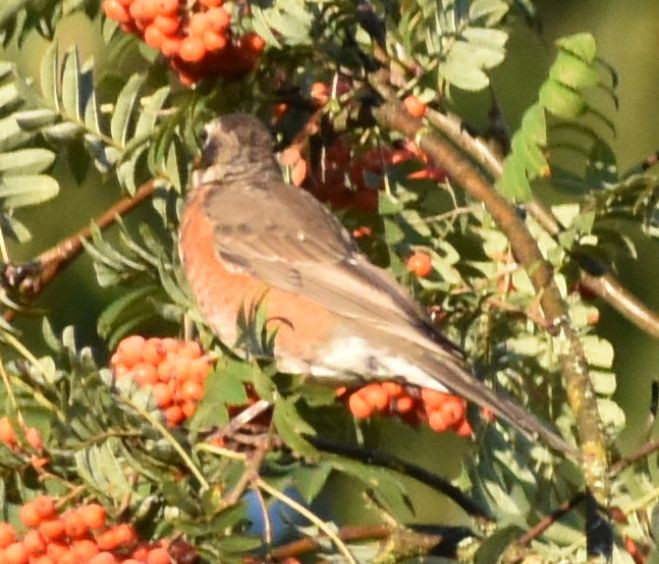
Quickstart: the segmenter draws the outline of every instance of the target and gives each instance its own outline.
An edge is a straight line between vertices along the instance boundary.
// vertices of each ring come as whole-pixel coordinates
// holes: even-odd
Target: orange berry
[[[403,414],[408,413],[414,408],[416,403],[414,399],[410,396],[403,396],[396,399],[395,406],[395,410],[399,413]]]
[[[79,558],[74,553],[68,550],[60,555],[57,560],[57,564],[79,564]]]
[[[175,376],[175,369],[174,362],[169,356],[158,365],[157,371],[158,375],[158,379],[163,382],[167,382]]]
[[[32,502],[41,520],[49,518],[55,516],[56,512],[56,507],[55,502],[53,498],[49,496],[42,495],[35,498]]]
[[[47,543],[47,556],[51,559],[56,562],[59,560],[59,557],[69,552],[68,543],[60,541],[53,541]]]
[[[210,52],[219,51],[225,48],[228,42],[226,35],[217,32],[213,30],[207,30],[203,35],[203,42],[206,49]]]
[[[172,561],[168,551],[164,548],[155,548],[149,551],[146,562],[148,564],[170,564]]]
[[[188,27],[188,31],[189,35],[193,36],[202,37],[205,32],[211,28],[211,23],[206,13],[204,12],[193,13],[189,20]]]
[[[310,93],[310,97],[316,106],[324,106],[329,101],[330,95],[330,89],[328,85],[322,82],[314,82],[311,87]]]
[[[164,413],[167,423],[172,426],[176,426],[182,422],[185,418],[185,415],[181,407],[177,405],[173,405],[166,409]]]
[[[427,388],[421,388],[421,398],[425,408],[428,412],[439,408],[446,400],[451,394],[444,392],[431,389]]]
[[[166,352],[159,338],[148,338],[145,343],[142,350],[142,358],[145,362],[156,365],[164,359]],[[157,26],[160,19],[170,19],[159,16],[153,24]],[[166,38],[163,42],[167,40],[172,40],[172,38]],[[161,31],[167,35],[167,34],[161,27]]]
[[[182,411],[186,419],[187,418],[191,418],[194,414],[196,410],[197,404],[197,402],[193,401],[185,401],[181,406]]]
[[[37,530],[32,529],[27,532],[24,536],[23,540],[23,544],[30,555],[39,555],[45,553],[46,549],[46,544],[40,534]]]
[[[247,51],[256,55],[260,54],[264,49],[266,44],[264,39],[259,35],[253,32],[249,32],[241,37],[240,42],[241,47],[245,48]]]
[[[188,372],[189,379],[194,380],[198,382],[203,384],[211,369],[211,365],[209,363],[207,359],[202,357],[203,358],[193,359],[190,364]]]
[[[221,7],[213,8],[206,12],[209,24],[214,31],[219,32],[224,32],[230,27],[231,17],[228,11]]]
[[[408,270],[417,276],[423,278],[429,276],[433,269],[431,257],[427,253],[421,252],[414,252],[407,260],[406,265]]]
[[[47,519],[43,521],[39,524],[39,531],[42,537],[46,540],[56,540],[64,536],[65,532],[64,521],[60,518],[56,518],[52,519]]]
[[[381,387],[386,391],[390,398],[394,398],[402,396],[404,394],[404,390],[403,386],[395,382],[382,382]]]
[[[204,388],[201,384],[194,380],[186,380],[183,384],[181,388],[181,394],[184,400],[190,400],[199,401],[202,397],[204,393]]]
[[[92,504],[85,505],[79,508],[79,513],[86,526],[94,530],[102,529],[105,525],[106,521],[106,512],[104,507],[99,504],[92,503]]]
[[[158,14],[158,5],[156,0],[135,0],[131,6],[138,4],[139,6],[136,13],[139,15],[134,16],[136,20],[140,20],[143,22],[149,22],[153,21]],[[132,10],[131,13],[132,16]]]
[[[145,362],[139,362],[131,368],[131,373],[134,380],[140,387],[154,384],[158,382],[158,372],[155,366],[152,365]]]
[[[99,534],[96,538],[96,543],[99,550],[104,551],[113,550],[120,545],[114,527]],[[99,556],[103,554],[102,551]]]
[[[357,393],[353,393],[348,400],[348,406],[351,412],[355,418],[360,419],[365,419],[369,418],[373,414],[374,410],[371,404],[366,401],[361,395]]]
[[[38,526],[42,519],[37,511],[35,506],[33,502],[28,502],[21,507],[19,511],[19,517],[21,521],[25,526],[30,527],[34,527]]]
[[[98,554],[100,550],[94,541],[89,539],[82,539],[71,542],[71,552],[77,556],[79,561],[84,562],[88,562],[90,559]]]
[[[202,353],[200,345],[195,341],[184,341],[181,345],[178,351],[179,356],[191,359],[195,359],[200,357]]]
[[[124,6],[117,0],[104,0],[103,5],[103,10],[105,14],[108,18],[121,23],[127,23],[131,20],[131,16]]]
[[[473,429],[471,425],[465,417],[460,423],[455,426],[455,431],[457,435],[464,438],[468,438],[473,436]]]
[[[124,560],[123,559],[122,564],[143,564],[143,561],[137,559],[129,558],[129,559]]]
[[[178,356],[173,359],[174,371],[174,377],[179,380],[187,379],[192,361],[190,358],[183,356]]]
[[[147,26],[144,33],[144,40],[146,44],[155,49],[160,49],[165,37],[161,29],[154,24],[150,24],[152,25]]]
[[[29,560],[29,555],[22,542],[15,542],[5,548],[4,553],[4,559],[1,561],[7,564],[28,564]]]
[[[359,391],[366,400],[379,412],[385,411],[389,405],[389,396],[387,393],[379,383],[373,383],[366,386]]]
[[[406,110],[413,116],[418,118],[422,118],[425,114],[426,110],[426,105],[422,102],[414,95],[410,95],[403,100],[403,104]]]
[[[177,13],[179,8],[179,0],[155,0],[155,9],[158,15],[169,16],[173,15]]]
[[[359,226],[352,231],[352,236],[356,239],[358,239],[371,236],[372,234],[372,230],[370,227],[366,226]]]
[[[66,533],[69,538],[74,539],[78,539],[86,535],[89,529],[78,511],[72,511],[62,516]]]
[[[0,525],[0,548],[5,548],[15,542],[16,538],[16,534],[13,526],[9,523],[1,522]]]
[[[158,15],[155,19],[152,25],[159,29],[165,36],[171,36],[179,30],[181,22],[179,17],[173,16]],[[151,340],[151,339],[147,340],[147,346]]]
[[[125,546],[134,543],[137,539],[137,535],[132,525],[126,523],[122,523],[114,527],[115,534],[119,544],[119,546]]]
[[[282,103],[277,103],[273,105],[273,115],[278,118],[284,117],[283,116],[288,110],[288,104],[281,102]]]
[[[156,404],[160,408],[167,408],[172,404],[173,400],[173,393],[168,384],[161,382],[157,382],[153,387],[152,391]]]
[[[104,551],[97,554],[89,560],[87,564],[116,564],[117,560],[111,552]]]
[[[141,336],[137,335],[133,335],[125,338],[121,341],[117,349],[117,354],[122,364],[131,367],[142,360],[142,351],[146,340]]]
[[[200,3],[203,7],[210,8],[222,6],[224,2],[224,0],[199,0]]]
[[[178,350],[180,345],[180,341],[171,337],[167,337],[162,339],[161,340],[161,345],[166,352],[174,352]]]
[[[5,417],[0,418],[0,442],[1,442],[8,446],[12,446],[16,444],[16,438],[14,430],[12,425],[8,417],[4,416]]]
[[[131,557],[142,562],[146,561],[150,548],[148,543],[142,542],[132,551]]]
[[[428,412],[428,423],[431,429],[438,432],[443,432],[448,430],[452,426],[445,418],[444,413],[437,409]]]
[[[460,422],[465,417],[465,408],[464,401],[457,396],[449,395],[444,403],[438,408],[442,413],[449,426],[453,426]]]

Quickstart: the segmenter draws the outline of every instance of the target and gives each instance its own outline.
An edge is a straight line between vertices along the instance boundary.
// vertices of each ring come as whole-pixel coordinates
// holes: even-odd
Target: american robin
[[[236,324],[240,313],[259,304],[265,308],[269,329],[276,329],[273,348],[278,367],[283,372],[307,374],[318,379],[388,379],[445,392],[450,391],[491,410],[529,436],[538,436],[557,450],[574,452],[573,447],[512,401],[494,392],[472,375],[458,348],[438,333],[412,298],[386,271],[370,263],[335,216],[307,192],[284,183],[274,155],[271,134],[257,118],[242,114],[229,114],[216,119],[205,127],[205,140],[199,166],[194,170],[182,219],[179,246],[184,271],[203,315],[220,340],[231,348],[240,336]]]

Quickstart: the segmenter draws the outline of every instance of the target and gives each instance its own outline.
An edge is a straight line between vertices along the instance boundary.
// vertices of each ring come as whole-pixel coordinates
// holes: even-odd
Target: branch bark
[[[380,126],[397,131],[416,142],[435,165],[443,168],[470,196],[483,204],[509,240],[517,261],[525,268],[539,296],[544,313],[550,323],[549,331],[555,336],[560,350],[559,357],[569,403],[575,415],[580,439],[584,477],[589,489],[600,503],[607,505],[608,494],[607,459],[607,444],[601,428],[596,397],[589,379],[588,366],[582,347],[568,320],[567,309],[554,280],[551,266],[545,261],[533,237],[514,207],[504,199],[471,163],[456,150],[452,144],[431,133],[419,119],[413,117],[405,111],[389,85],[386,71],[381,71],[374,76],[373,86],[384,99],[380,106],[373,108],[373,115]]]

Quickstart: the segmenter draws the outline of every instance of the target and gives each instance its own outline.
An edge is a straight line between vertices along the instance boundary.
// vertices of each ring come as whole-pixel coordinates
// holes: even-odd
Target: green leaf
[[[313,436],[317,434],[314,429],[299,415],[293,398],[278,398],[275,402],[273,414],[273,421],[282,440],[295,451],[302,455],[311,459],[316,459],[318,456],[318,451],[309,443],[302,438],[304,434]]]
[[[33,149],[24,149],[15,151],[8,153],[0,153],[0,173],[14,174],[37,173],[46,169],[55,161],[55,153],[46,149],[35,148]]]
[[[539,93],[539,100],[544,107],[550,112],[559,117],[570,120],[578,118],[586,111],[587,107],[586,103],[580,93],[569,87],[555,81],[548,81],[542,87]]]
[[[559,52],[555,61],[552,65],[549,76],[555,80],[571,88],[579,90],[592,87],[597,85],[599,79],[597,73],[593,67],[582,59],[575,56],[567,52]]]
[[[139,92],[145,80],[145,75],[135,74],[129,79],[117,98],[110,125],[111,135],[114,140],[121,145],[125,145],[129,139],[131,118],[139,102],[138,97]]]
[[[561,38],[557,40],[555,44],[560,48],[573,54],[589,64],[592,64],[595,60],[597,53],[596,43],[594,37],[588,33],[580,33],[574,35]]]
[[[16,121],[21,128],[28,131],[35,130],[51,124],[57,119],[57,113],[50,109],[45,108],[43,109],[28,110],[15,113],[14,116]]]
[[[61,98],[63,111],[67,113],[69,118],[78,121],[82,121],[82,107],[79,90],[79,82],[80,68],[78,52],[76,47],[72,47],[67,53],[64,60],[61,84]]]
[[[293,482],[296,489],[307,503],[311,503],[323,489],[334,467],[328,462],[322,462],[316,466],[311,467],[307,466],[298,466],[293,473]]]
[[[14,208],[40,204],[55,197],[59,191],[59,186],[56,180],[50,176],[40,175],[27,175],[23,176],[6,176],[0,179],[0,197],[3,201],[3,207],[8,208]]]
[[[498,531],[483,541],[480,546],[476,554],[474,562],[477,564],[489,564],[494,562],[498,562],[500,557],[509,544],[515,540],[521,533],[520,529],[516,527],[507,527]]]

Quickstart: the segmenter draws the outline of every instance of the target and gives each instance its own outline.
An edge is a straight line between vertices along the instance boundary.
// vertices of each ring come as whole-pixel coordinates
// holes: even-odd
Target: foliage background
[[[506,62],[494,70],[492,82],[511,130],[516,128],[523,112],[534,100],[555,54],[552,45],[555,38],[587,29],[596,37],[599,54],[620,72],[620,109],[615,119],[618,134],[612,142],[622,171],[659,147],[659,129],[656,125],[659,112],[659,98],[656,94],[659,81],[659,58],[657,54],[659,31],[659,4],[645,0],[543,0],[536,3],[544,24],[541,37],[521,24],[511,35]],[[614,345],[616,356],[614,368],[619,377],[616,399],[626,411],[628,424],[618,442],[623,451],[631,450],[640,443],[639,430],[645,419],[650,399],[650,382],[658,377],[659,349],[656,342],[602,303],[599,333]],[[103,181],[92,168],[90,175],[79,185],[62,171],[62,190],[56,201],[46,206],[22,209],[19,217],[34,228],[34,238],[29,244],[10,247],[11,256],[16,262],[29,259],[81,226],[119,197],[118,189],[109,183],[105,190],[90,189]],[[90,259],[83,255],[39,296],[37,305],[49,311],[49,318],[57,330],[69,325],[76,325],[79,344],[93,345],[99,361],[109,355],[96,332],[97,319],[104,306],[115,297],[113,291],[97,287]],[[639,260],[622,259],[619,275],[622,283],[639,296],[651,309],[659,310],[659,293],[656,281],[659,276],[659,241],[637,236],[634,225],[620,225],[636,240]],[[73,42],[78,44],[83,60],[92,55],[97,59],[103,60],[102,46],[92,42],[92,24],[77,14],[59,29],[62,48]],[[27,75],[36,76],[45,44],[39,37],[31,37],[18,53],[13,46],[1,56],[18,61]],[[487,93],[465,97],[462,117],[476,125],[486,125],[486,117],[482,112],[487,105],[480,97]],[[411,494],[419,508],[418,520],[424,521],[424,511],[436,513],[438,500],[420,488]],[[22,318],[16,325],[26,331],[26,341],[37,353],[41,344],[39,322]],[[437,458],[437,452],[432,452],[432,464],[442,466],[444,471],[457,470],[457,460],[451,436],[444,439],[449,456]],[[392,436],[394,427],[384,424],[371,432],[380,433],[380,444],[385,448],[394,442],[402,449],[405,442]],[[347,487],[333,491],[334,506],[350,506],[350,492]],[[149,210],[143,210],[129,216],[127,223],[149,219]],[[564,197],[559,191],[547,195],[549,202],[559,202]],[[32,331],[37,336],[33,344],[28,337]],[[416,453],[426,451],[415,444]],[[410,453],[398,450],[404,457]]]

